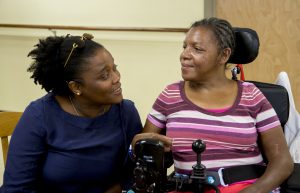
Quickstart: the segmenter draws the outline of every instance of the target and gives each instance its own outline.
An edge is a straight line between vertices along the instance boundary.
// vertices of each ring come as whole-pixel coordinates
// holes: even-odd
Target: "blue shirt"
[[[52,93],[48,93],[47,95],[31,103],[26,109],[15,129],[11,139],[5,171],[2,192],[8,193],[19,192],[44,193],[48,192],[57,193],[102,193],[113,184],[122,182],[129,171],[127,155],[128,149],[134,135],[140,132],[142,127],[139,115],[133,103],[128,100],[123,100],[120,104],[112,105],[109,111],[102,115],[94,118],[87,118],[75,116],[66,112],[59,106]]]

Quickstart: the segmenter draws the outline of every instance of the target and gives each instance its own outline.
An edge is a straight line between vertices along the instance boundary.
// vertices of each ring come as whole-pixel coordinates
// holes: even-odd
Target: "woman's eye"
[[[102,74],[101,74],[100,78],[103,80],[105,80],[109,78],[109,73],[107,72]]]
[[[113,76],[113,73],[119,73],[118,68],[117,70],[117,65],[115,65],[111,68],[107,69],[101,74],[100,75],[100,79],[103,80],[107,80]]]

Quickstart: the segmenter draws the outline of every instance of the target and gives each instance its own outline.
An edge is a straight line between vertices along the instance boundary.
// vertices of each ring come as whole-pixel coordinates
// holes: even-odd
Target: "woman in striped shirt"
[[[166,151],[172,151],[174,162],[175,172],[190,175],[192,171],[192,167],[196,161],[196,156],[192,149],[192,142],[197,139],[202,139],[206,144],[206,149],[202,154],[202,162],[206,167],[208,171],[217,171],[221,168],[228,168],[246,165],[266,165],[266,169],[262,176],[253,179],[243,180],[225,186],[219,185],[220,193],[260,193],[279,192],[279,186],[290,174],[293,169],[293,165],[279,120],[272,106],[261,92],[254,84],[246,82],[233,80],[226,77],[225,71],[228,60],[233,53],[235,46],[235,39],[233,30],[229,22],[225,20],[216,18],[208,18],[194,23],[187,33],[183,45],[183,50],[180,57],[182,76],[183,80],[169,85],[162,92],[155,101],[152,110],[149,114],[142,134],[136,135],[132,143],[144,138],[153,138],[161,140],[164,144]],[[269,164],[265,163],[262,154],[266,156]],[[212,192],[211,189],[205,192]]]

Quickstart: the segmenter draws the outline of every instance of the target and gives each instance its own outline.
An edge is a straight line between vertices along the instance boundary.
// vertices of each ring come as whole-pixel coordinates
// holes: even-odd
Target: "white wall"
[[[147,27],[176,28],[188,28],[193,21],[203,18],[203,0],[88,0],[67,0],[63,1],[59,0],[44,1],[38,0],[0,0],[0,23],[13,24],[30,24],[76,26],[113,27]],[[182,47],[183,33],[149,32],[122,32],[100,31],[85,31],[91,33],[95,36],[95,40],[103,44],[113,55],[121,73],[121,79],[124,97],[134,101],[141,116],[143,123],[155,99],[165,85],[181,79],[179,57]],[[23,111],[30,101],[42,96],[46,93],[30,79],[30,74],[26,71],[31,61],[27,55],[39,39],[54,34],[46,29],[30,29],[0,28],[0,110],[8,110]],[[56,30],[57,35],[63,35],[68,34],[81,35],[84,31],[63,30]],[[3,164],[0,162],[0,185],[2,182]]]

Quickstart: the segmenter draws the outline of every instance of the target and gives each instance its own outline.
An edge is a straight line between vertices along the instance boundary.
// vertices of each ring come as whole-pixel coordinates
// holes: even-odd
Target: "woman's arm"
[[[265,173],[252,185],[245,189],[240,192],[243,193],[268,193],[283,183],[285,179],[287,179],[293,170],[293,162],[286,143],[283,132],[282,128],[279,126],[275,128],[267,130],[267,131],[260,133],[260,139],[262,147],[262,151],[266,157],[268,161],[267,167]]]
[[[41,183],[39,181],[42,169],[41,167],[44,156],[46,150],[44,136],[44,132],[42,128],[42,122],[43,122],[32,107],[28,107],[24,112],[17,125],[11,138],[9,146],[9,150],[5,169],[2,189],[3,193],[5,192],[16,193],[33,193],[37,192],[38,187]]]

